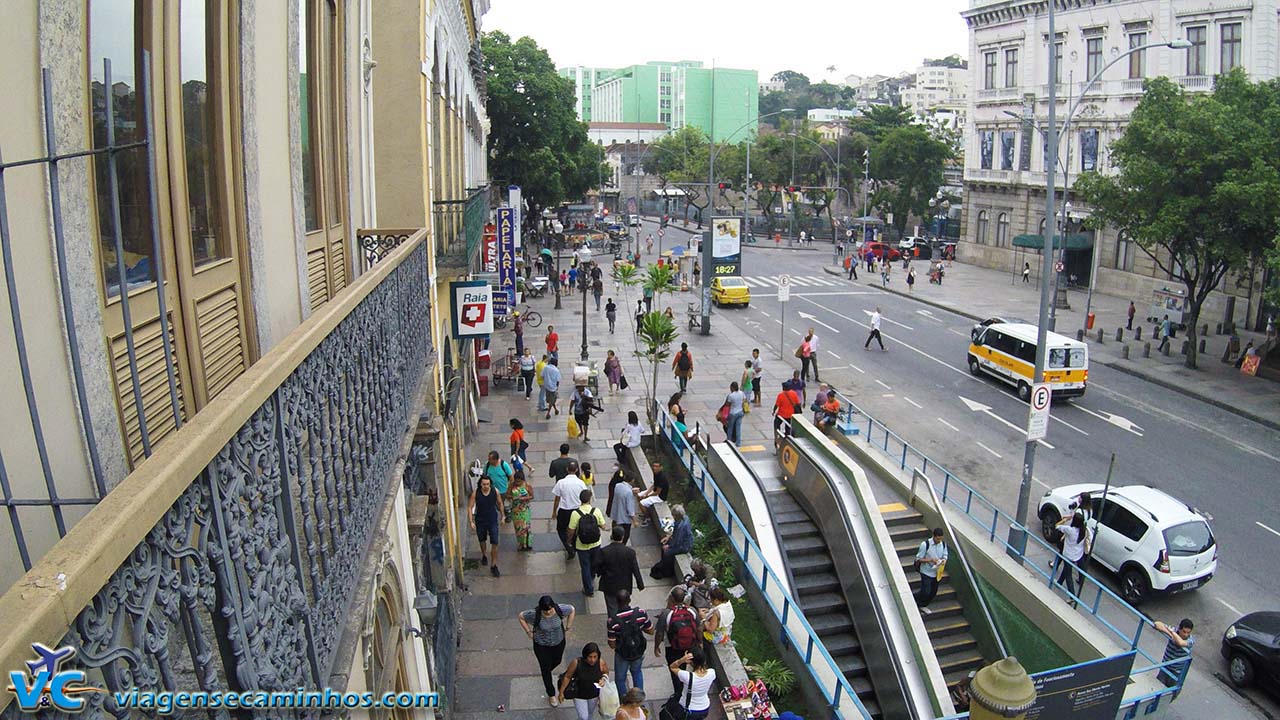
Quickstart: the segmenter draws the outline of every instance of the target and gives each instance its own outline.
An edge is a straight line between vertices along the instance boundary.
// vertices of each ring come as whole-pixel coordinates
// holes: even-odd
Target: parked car
[[[918,236],[908,236],[899,240],[898,245],[899,251],[904,255],[917,259],[930,259],[932,254],[930,244],[926,238]]]
[[[971,330],[971,340],[976,339],[982,329],[994,324],[1034,324],[1020,318],[992,316],[974,325]]]
[[[750,288],[742,278],[737,276],[714,277],[711,286],[711,297],[713,304],[718,306],[731,305],[740,305],[747,308],[751,299]]]
[[[628,216],[628,225],[631,227],[640,227],[641,223],[640,216],[636,214],[632,214]]]
[[[871,254],[878,260],[883,259],[887,253],[888,258],[891,262],[895,262],[901,259],[901,252],[895,247],[883,242],[873,241],[864,243],[862,250],[864,261],[867,254]]]
[[[1247,614],[1230,625],[1223,635],[1221,651],[1228,664],[1228,677],[1238,688],[1255,684],[1274,694],[1280,694],[1280,612],[1264,611]]]
[[[1104,500],[1102,483],[1082,483],[1052,489],[1043,496],[1038,509],[1044,539],[1052,541],[1059,520],[1075,510],[1073,505],[1084,491],[1091,494],[1092,518],[1088,525],[1093,536],[1091,559],[1119,577],[1120,596],[1133,605],[1138,606],[1154,593],[1174,593],[1192,590],[1209,582],[1217,568],[1218,547],[1207,516],[1162,491],[1146,485],[1133,485],[1110,489]]]

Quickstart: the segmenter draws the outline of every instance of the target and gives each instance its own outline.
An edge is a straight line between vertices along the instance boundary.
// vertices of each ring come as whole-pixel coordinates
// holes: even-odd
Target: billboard
[[[486,223],[483,231],[482,254],[482,263],[485,272],[497,272],[497,231],[496,226],[492,223]]]
[[[741,275],[741,266],[742,218],[735,216],[718,216],[712,218],[711,229],[712,263],[711,277]]]
[[[493,331],[493,289],[487,281],[479,280],[450,282],[450,298],[452,302],[451,321],[452,336],[456,339],[463,339],[490,335]]]
[[[1117,715],[1132,668],[1135,652],[1131,651],[1124,654],[1036,674],[1031,677],[1037,692],[1035,703],[1026,714],[1026,720],[1051,719],[1094,720],[1113,720]]]
[[[505,316],[510,308],[514,308],[516,271],[515,246],[516,213],[514,208],[502,207],[496,210],[498,231],[498,268],[500,295],[494,300],[494,312],[500,316]]]

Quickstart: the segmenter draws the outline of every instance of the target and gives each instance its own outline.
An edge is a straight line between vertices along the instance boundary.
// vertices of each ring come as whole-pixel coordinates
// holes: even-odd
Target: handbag
[[[629,384],[625,375],[621,375],[619,378],[619,385],[620,389],[625,390],[629,388]]]
[[[669,698],[659,711],[659,720],[686,720],[688,713],[687,705],[691,702],[693,679],[693,674],[689,671],[689,681],[686,685],[683,702],[679,695],[674,695]]]
[[[728,402],[725,402],[718,411],[716,415],[716,419],[720,424],[724,424],[728,422],[730,411]]]
[[[579,425],[573,415],[570,415],[567,421],[567,431],[569,438],[576,438],[580,433]]]
[[[797,358],[803,358],[804,356],[801,347],[797,347],[793,355]]]
[[[750,414],[751,408],[750,401],[744,399],[743,404],[743,410],[744,414]]]
[[[577,678],[576,673],[570,678],[563,694],[566,699],[577,698]],[[556,686],[558,688],[564,683],[564,679],[567,673],[567,671],[559,675]]]

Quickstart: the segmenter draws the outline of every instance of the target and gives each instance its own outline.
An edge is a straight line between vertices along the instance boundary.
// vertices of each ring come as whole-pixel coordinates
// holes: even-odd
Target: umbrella
[[[552,252],[549,248],[544,248],[540,250],[540,255],[544,256],[549,258],[553,256]]]

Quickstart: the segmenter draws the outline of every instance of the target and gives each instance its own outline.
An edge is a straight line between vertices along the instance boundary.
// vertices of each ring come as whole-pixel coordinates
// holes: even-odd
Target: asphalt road
[[[780,351],[790,357],[806,328],[814,327],[820,338],[820,374],[893,430],[1012,514],[1015,509],[1024,448],[1022,433],[1029,412],[1010,387],[990,378],[973,378],[965,367],[972,320],[822,272],[821,266],[831,260],[830,253],[747,248],[743,274],[753,286],[749,309],[725,309],[716,315],[762,338],[762,354],[777,359]],[[1088,393],[1081,399],[1053,404],[1048,438],[1037,450],[1031,513],[1048,487],[1084,481],[1104,481],[1112,452],[1116,457],[1113,485],[1149,483],[1210,515],[1220,549],[1218,572],[1210,583],[1195,592],[1154,597],[1141,608],[1152,618],[1175,622],[1183,616],[1195,619],[1200,672],[1222,670],[1216,647],[1227,625],[1245,612],[1277,608],[1280,579],[1275,572],[1274,553],[1280,552],[1280,496],[1273,487],[1280,474],[1280,434],[1217,408],[1100,365],[1091,366]],[[869,313],[881,307],[886,351],[864,349]],[[791,298],[784,311],[771,281],[783,272],[793,276]],[[1026,308],[1023,317],[1035,317],[1035,308]],[[904,283],[901,272],[891,282]]]

